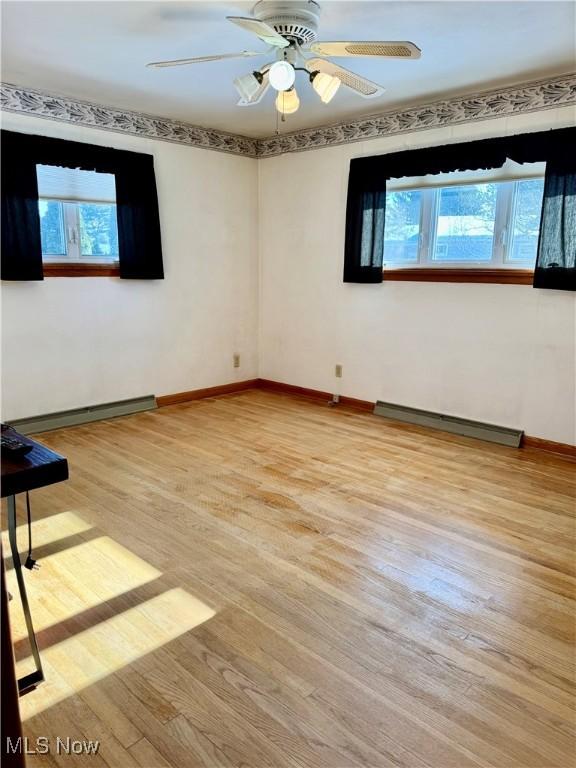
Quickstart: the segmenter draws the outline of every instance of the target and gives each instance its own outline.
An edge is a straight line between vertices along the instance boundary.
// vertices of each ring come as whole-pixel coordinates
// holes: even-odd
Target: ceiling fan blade
[[[281,48],[287,47],[291,44],[283,37],[272,27],[264,22],[254,18],[248,17],[241,17],[227,16],[226,18],[233,23],[254,34],[269,45]]]
[[[422,51],[413,43],[408,41],[383,41],[363,42],[315,42],[310,45],[310,51],[326,56],[355,57],[377,57],[386,58],[419,59]]]
[[[260,56],[264,55],[266,51],[260,52],[246,51],[235,53],[209,55],[185,59],[171,60],[147,63],[146,67],[165,67],[180,66],[198,63],[237,58]]]
[[[268,90],[269,88],[269,82],[268,73],[263,74],[263,79],[258,90],[252,97],[251,99],[247,100],[242,98],[237,102],[237,106],[243,107],[252,106],[258,104],[262,99]]]
[[[359,75],[324,59],[314,58],[306,61],[306,68],[309,72],[320,71],[340,79],[343,85],[349,88],[364,98],[372,98],[381,95],[385,90],[383,87],[366,79]]]

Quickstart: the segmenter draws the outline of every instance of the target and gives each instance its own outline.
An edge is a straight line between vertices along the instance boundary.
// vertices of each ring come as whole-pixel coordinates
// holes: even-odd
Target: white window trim
[[[533,268],[532,262],[507,259],[511,243],[511,231],[515,209],[517,183],[522,181],[543,178],[544,172],[533,173],[524,173],[510,174],[506,177],[489,175],[485,172],[471,173],[457,173],[443,176],[437,182],[428,182],[429,177],[423,177],[416,185],[412,179],[392,180],[387,186],[387,192],[402,191],[419,191],[421,195],[418,253],[417,262],[387,261],[384,252],[384,266],[387,270],[428,268],[441,269],[477,269],[481,268],[511,270]],[[435,248],[439,191],[450,186],[460,186],[493,183],[497,184],[497,196],[495,210],[492,256],[491,261],[437,261],[432,258]]]

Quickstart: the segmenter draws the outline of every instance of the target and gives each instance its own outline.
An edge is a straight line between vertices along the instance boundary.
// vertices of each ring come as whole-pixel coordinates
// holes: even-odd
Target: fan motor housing
[[[302,46],[307,45],[315,41],[318,37],[317,33],[320,5],[314,0],[301,0],[297,2],[288,2],[280,0],[261,0],[254,7],[252,11],[254,17],[269,24],[283,37]]]

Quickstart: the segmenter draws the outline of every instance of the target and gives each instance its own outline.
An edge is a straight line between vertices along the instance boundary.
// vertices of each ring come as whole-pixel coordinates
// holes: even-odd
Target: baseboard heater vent
[[[374,414],[399,421],[406,422],[426,427],[433,428],[460,435],[497,443],[513,447],[520,447],[523,431],[465,419],[433,412],[381,401],[377,401],[374,410]]]
[[[32,434],[116,417],[128,415],[157,408],[156,400],[154,394],[143,397],[97,405],[20,419],[8,420],[9,424],[22,434]]]

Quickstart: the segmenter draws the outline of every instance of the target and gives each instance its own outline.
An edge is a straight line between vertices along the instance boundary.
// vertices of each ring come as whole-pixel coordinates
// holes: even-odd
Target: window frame
[[[518,260],[511,261],[508,257],[512,247],[518,184],[531,180],[544,178],[544,172],[535,172],[509,178],[502,178],[486,176],[427,184],[392,183],[386,192],[417,191],[421,193],[418,252],[418,261],[410,263],[386,262],[385,250],[383,259],[384,281],[463,282],[518,284],[531,285],[533,280],[534,266]],[[441,189],[491,183],[497,185],[491,261],[438,261],[433,259],[437,235],[438,210]]]
[[[81,250],[80,219],[80,205],[84,204],[107,205],[113,205],[116,209],[116,203],[111,201],[84,199],[72,199],[56,197],[40,197],[38,202],[58,202],[62,207],[62,219],[64,240],[66,249],[66,254],[42,254],[44,277],[85,277],[103,276],[107,277],[120,275],[119,258],[106,256],[99,257],[92,255],[83,256]]]

